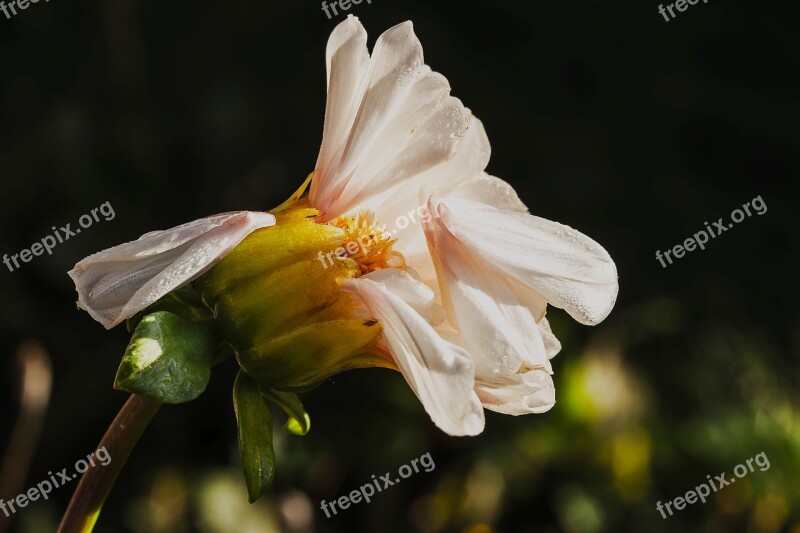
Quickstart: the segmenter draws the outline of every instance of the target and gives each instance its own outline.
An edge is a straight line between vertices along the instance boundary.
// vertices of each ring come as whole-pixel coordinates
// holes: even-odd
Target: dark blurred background
[[[583,328],[556,309],[548,315],[565,348],[553,362],[559,403],[547,414],[513,418],[487,412],[486,432],[476,438],[453,439],[436,430],[399,374],[375,369],[341,374],[305,397],[313,431],[301,438],[277,432],[278,473],[274,490],[254,506],[248,506],[240,470],[230,393],[235,367],[232,361],[215,369],[208,391],[192,404],[162,408],[123,471],[95,530],[101,532],[419,531],[429,533],[664,531],[800,532],[800,429],[797,211],[793,184],[798,168],[797,9],[787,3],[703,1],[665,23],[655,1],[617,3],[590,1],[438,2],[375,0],[351,8],[369,30],[371,46],[382,30],[411,18],[431,66],[446,75],[458,96],[483,120],[494,149],[489,171],[511,182],[534,214],[576,227],[607,247],[619,268],[621,290],[616,309],[602,325]],[[116,213],[13,272],[0,265],[1,448],[4,454],[20,412],[15,351],[22,340],[37,339],[52,358],[53,390],[24,489],[91,452],[127,395],[111,388],[128,336],[122,327],[108,332],[75,306],[76,295],[66,272],[85,255],[154,231],[227,210],[269,210],[287,197],[313,168],[321,135],[325,96],[324,48],[328,35],[343,16],[327,19],[318,2],[164,2],[125,0],[35,3],[9,20],[0,14],[0,178],[0,253],[14,254],[108,200]],[[437,466],[329,519],[318,507],[429,451]],[[654,257],[760,194],[768,208],[664,269]],[[772,465],[663,520],[655,507],[764,451]],[[54,532],[75,484],[16,513],[12,532]]]

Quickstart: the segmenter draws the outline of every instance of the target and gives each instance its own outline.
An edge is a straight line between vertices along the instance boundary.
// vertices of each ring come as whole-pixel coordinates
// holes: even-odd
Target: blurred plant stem
[[[82,477],[74,493],[57,533],[87,533],[92,531],[105,501],[130,454],[144,431],[162,404],[156,401],[138,395],[132,394],[115,418],[96,449],[105,447],[111,458],[109,465],[90,468]]]
[[[43,346],[35,341],[25,341],[19,345],[16,355],[16,360],[19,371],[19,414],[13,428],[5,456],[0,467],[0,495],[12,495],[21,492],[27,477],[34,451],[38,442],[50,397],[52,381],[52,371],[49,357]],[[0,533],[7,531],[13,516],[0,514]]]

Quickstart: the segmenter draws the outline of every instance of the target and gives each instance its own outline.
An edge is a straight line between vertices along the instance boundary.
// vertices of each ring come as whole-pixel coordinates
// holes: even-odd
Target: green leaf
[[[310,418],[297,395],[293,393],[279,391],[266,387],[262,387],[262,393],[264,397],[271,401],[284,410],[289,417],[283,429],[295,435],[302,436],[308,433],[310,429]]]
[[[146,315],[138,324],[124,355],[115,379],[115,388],[144,396],[165,403],[176,404],[188,402],[198,397],[205,389],[209,381],[212,356],[219,342],[211,325],[206,322],[191,322],[165,310]]]
[[[240,370],[235,382],[233,392],[234,407],[238,425],[239,447],[250,503],[255,502],[272,483],[275,475],[275,454],[273,449],[271,416],[268,408],[260,392],[257,382]]]

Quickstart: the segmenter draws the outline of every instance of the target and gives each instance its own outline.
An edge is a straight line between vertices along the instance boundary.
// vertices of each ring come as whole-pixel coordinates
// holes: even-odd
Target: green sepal
[[[307,434],[310,429],[310,418],[297,395],[293,393],[279,391],[266,387],[262,387],[261,391],[265,398],[273,402],[285,412],[288,416],[287,421],[283,427],[284,430],[294,435],[303,436]]]
[[[123,357],[115,379],[114,388],[141,395],[164,403],[175,404],[185,403],[195,399],[204,391],[209,381],[212,357],[219,343],[216,333],[210,323],[185,320],[172,312],[160,311],[145,316],[138,324]]]
[[[132,333],[138,325],[142,318],[150,314],[160,311],[167,311],[175,314],[182,318],[192,321],[202,321],[212,319],[213,315],[210,309],[205,306],[200,295],[190,284],[172,291],[142,311],[125,321],[127,330]]]
[[[239,449],[250,503],[254,503],[271,485],[274,479],[276,463],[273,442],[271,416],[257,383],[241,370],[234,383],[233,396],[234,406],[238,427]]]
[[[313,316],[336,304],[338,300],[347,296],[340,289],[340,280],[355,276],[358,270],[354,262],[337,261],[326,269],[316,257],[296,261],[263,274],[238,280],[221,292],[214,301],[215,312],[220,318],[220,328],[236,347],[245,347],[267,341],[309,321]],[[304,289],[313,286],[313,290]]]
[[[376,320],[359,317],[313,323],[299,327],[251,348],[237,351],[236,355],[240,366],[263,386],[289,392],[301,392],[312,388],[334,374],[350,369],[373,367],[396,368],[393,362],[372,353],[369,348],[381,334],[381,324]]]
[[[253,277],[262,278],[269,274],[302,261],[316,261],[319,266],[323,266],[318,257],[319,252],[333,250],[340,246],[345,235],[343,230],[332,225],[315,223],[314,218],[320,214],[316,209],[306,207],[292,209],[286,212],[276,215],[277,221],[274,226],[255,231],[218,262],[215,266],[195,282],[198,291],[203,295],[203,299],[210,307],[214,308],[219,297],[244,280]],[[283,285],[288,281],[284,278]]]

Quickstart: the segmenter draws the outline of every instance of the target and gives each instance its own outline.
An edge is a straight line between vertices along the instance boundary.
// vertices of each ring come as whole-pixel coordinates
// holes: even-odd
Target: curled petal
[[[230,251],[254,230],[275,225],[275,216],[265,213],[244,211],[221,214],[201,219],[166,230],[147,233],[137,240],[110,248],[87,257],[77,263],[69,273],[74,282],[79,296],[78,305],[108,329],[114,326],[155,302],[161,297],[199,277]]]
[[[430,326],[422,316],[400,297],[394,294],[383,284],[370,278],[371,274],[345,282],[344,288],[361,298],[373,316],[381,321],[384,338],[402,374],[437,427],[449,434],[456,436],[475,435],[481,432],[484,426],[484,416],[480,401],[474,390],[474,365],[470,356],[464,349],[445,340]]]
[[[527,372],[480,382],[476,384],[476,391],[486,409],[505,414],[514,415],[520,415],[546,412],[555,405],[555,389],[551,374],[538,368]]]
[[[574,319],[583,324],[592,325],[599,323],[609,314],[616,300],[618,289],[617,271],[614,262],[604,248],[590,238],[567,226],[525,213],[504,211],[480,202],[455,198],[447,198],[438,203],[437,212],[448,231],[484,261],[506,275],[540,294],[551,304],[568,312]]]

